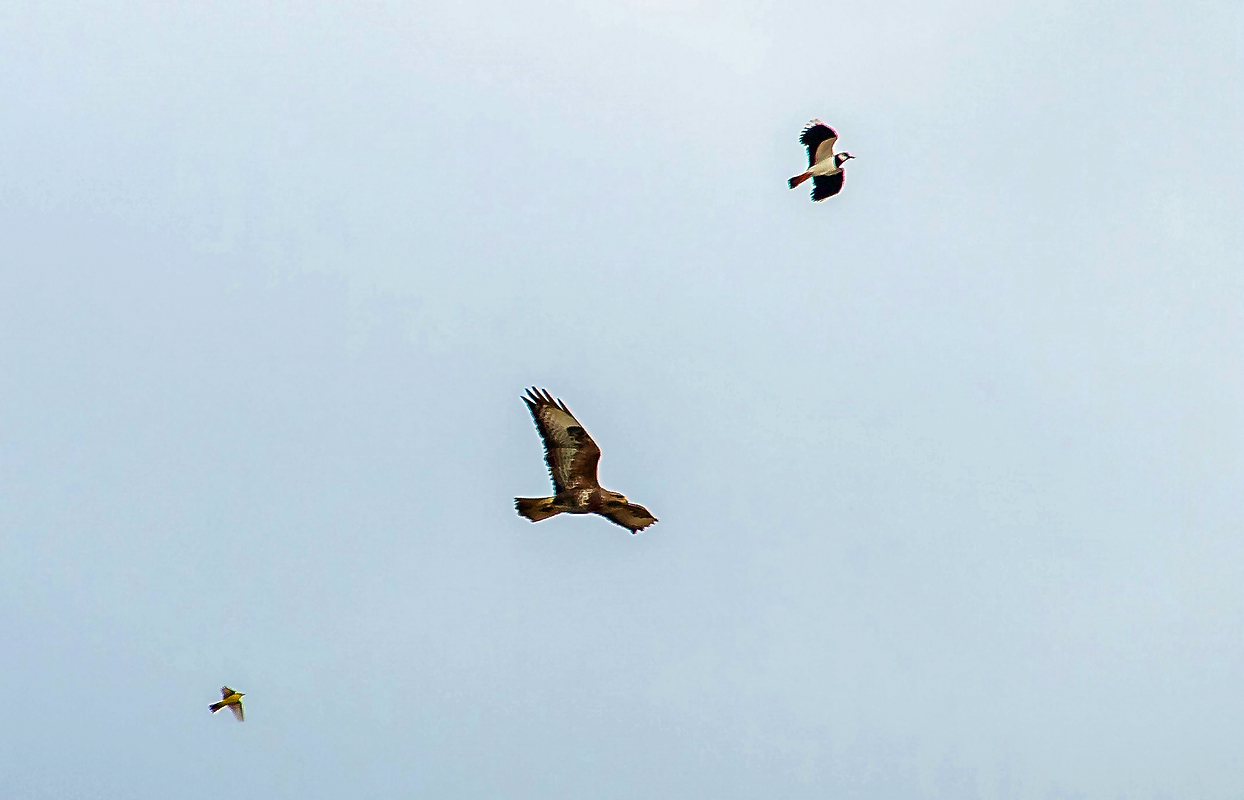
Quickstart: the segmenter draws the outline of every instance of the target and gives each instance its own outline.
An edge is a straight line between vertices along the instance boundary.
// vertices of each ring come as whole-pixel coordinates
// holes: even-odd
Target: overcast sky
[[[9,798],[938,798],[1239,798],[1244,729],[1244,280],[1244,10],[1238,2],[776,2],[621,0],[80,4],[9,1],[0,6],[0,675],[0,795]],[[602,448],[601,480],[661,518],[638,537],[597,517],[562,516],[535,526],[513,513],[513,498],[550,492],[539,440],[519,394],[532,384],[563,398]],[[784,182],[806,165],[797,134],[810,117],[827,120],[853,155],[843,194],[816,205]],[[246,692],[247,722],[207,712],[223,683]]]

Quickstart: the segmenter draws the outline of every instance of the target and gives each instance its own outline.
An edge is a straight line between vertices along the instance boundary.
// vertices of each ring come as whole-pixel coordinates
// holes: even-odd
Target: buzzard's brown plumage
[[[519,514],[535,522],[563,513],[597,513],[635,533],[658,521],[644,507],[631,503],[621,494],[603,489],[598,483],[597,468],[600,457],[600,449],[564,403],[555,399],[546,391],[532,387],[523,399],[530,411],[544,443],[546,460],[555,490],[554,497],[538,498],[516,498],[516,508]]]

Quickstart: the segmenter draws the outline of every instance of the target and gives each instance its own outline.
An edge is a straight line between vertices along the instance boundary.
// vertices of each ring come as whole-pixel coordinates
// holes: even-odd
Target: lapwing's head
[[[844,165],[847,161],[852,159],[855,157],[847,152],[837,153],[835,157],[837,164],[840,167]]]

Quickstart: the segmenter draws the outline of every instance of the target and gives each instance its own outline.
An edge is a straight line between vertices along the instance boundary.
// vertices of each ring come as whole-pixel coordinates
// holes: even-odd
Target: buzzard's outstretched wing
[[[554,399],[546,390],[542,391],[532,387],[523,399],[529,408],[544,443],[546,460],[557,493],[574,488],[599,488],[596,472],[601,452],[596,444],[563,403]]]
[[[843,186],[845,175],[844,171],[840,171],[828,176],[813,176],[814,186],[811,195],[812,201],[819,201],[838,194],[841,190]]]
[[[832,156],[835,142],[838,137],[835,130],[818,120],[812,120],[803,131],[799,141],[808,148],[809,168]]]
[[[632,503],[609,504],[601,514],[613,522],[630,530],[632,534],[637,533],[658,520],[642,506]]]

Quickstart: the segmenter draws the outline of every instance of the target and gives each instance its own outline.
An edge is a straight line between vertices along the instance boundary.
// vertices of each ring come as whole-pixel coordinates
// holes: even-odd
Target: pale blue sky
[[[1244,732],[1244,355],[1241,335],[1244,196],[1244,11],[1238,3],[762,3],[646,0],[520,4],[474,0],[450,3],[4,3],[0,12],[0,667],[8,704],[0,738],[0,795],[9,798],[1130,798],[1239,798]],[[562,517],[534,526],[514,515],[512,497],[548,491],[538,439],[519,394],[534,383],[564,398],[602,447],[601,478],[662,520],[638,537],[597,518]],[[836,126],[853,160],[842,195],[815,206],[784,182],[804,166],[797,132],[814,115]],[[206,713],[223,682],[247,692],[247,723]]]

